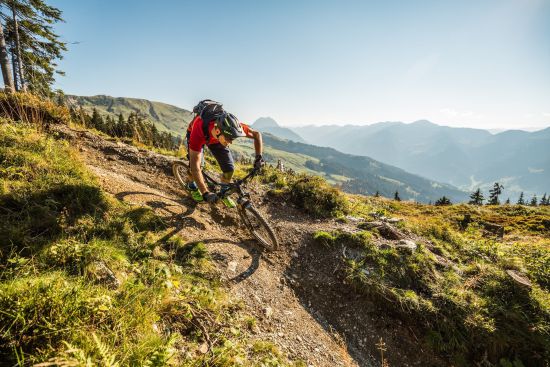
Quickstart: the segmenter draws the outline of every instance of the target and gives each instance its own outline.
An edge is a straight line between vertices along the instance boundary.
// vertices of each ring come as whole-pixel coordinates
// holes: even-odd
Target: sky
[[[269,116],[286,126],[334,124],[369,124],[384,121],[412,122],[424,118],[441,125],[493,129],[541,128],[550,126],[550,0],[418,0],[414,1],[320,0],[143,1],[139,0],[47,0],[50,4],[62,10],[66,23],[56,25],[56,30],[70,46],[59,66],[67,75],[59,78],[55,86],[70,94],[145,98],[189,109],[200,100],[207,98],[217,100],[243,121],[252,122],[261,116]]]

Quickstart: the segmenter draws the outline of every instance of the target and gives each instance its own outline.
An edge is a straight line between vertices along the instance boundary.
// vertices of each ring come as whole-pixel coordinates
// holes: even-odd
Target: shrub
[[[315,216],[324,218],[335,217],[347,213],[349,209],[349,205],[348,201],[342,192],[328,185],[322,178],[313,176],[302,176],[290,185],[289,190],[291,200],[300,207],[304,209],[309,213]]]

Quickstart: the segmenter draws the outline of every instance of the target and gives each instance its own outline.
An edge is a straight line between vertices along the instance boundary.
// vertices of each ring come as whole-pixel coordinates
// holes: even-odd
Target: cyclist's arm
[[[189,149],[189,158],[190,170],[193,178],[198,187],[199,191],[203,194],[209,191],[204,181],[203,174],[202,176],[201,166],[202,152],[198,152],[191,149]]]
[[[255,130],[250,129],[247,133],[247,137],[254,139],[254,146],[256,155],[261,155],[263,151],[263,147],[262,136],[260,132]]]

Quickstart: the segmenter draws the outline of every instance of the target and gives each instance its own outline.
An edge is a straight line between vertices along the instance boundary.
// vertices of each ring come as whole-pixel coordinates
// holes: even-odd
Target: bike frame
[[[233,193],[237,193],[239,197],[237,200],[237,204],[242,207],[246,207],[251,205],[249,198],[250,196],[249,194],[244,192],[241,186],[247,181],[252,178],[258,173],[258,169],[254,169],[243,178],[228,184],[230,188],[223,196],[228,196]],[[217,181],[211,177],[203,170],[201,172],[207,184],[210,184],[216,186],[221,186],[221,183]]]

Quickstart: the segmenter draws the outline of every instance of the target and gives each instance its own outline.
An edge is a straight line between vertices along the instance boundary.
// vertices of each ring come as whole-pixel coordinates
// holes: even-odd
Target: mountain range
[[[385,122],[364,126],[347,125],[311,126],[291,128],[310,144],[331,147],[346,153],[371,157],[382,162],[402,168],[410,172],[432,179],[448,183],[465,190],[472,190],[478,187],[486,189],[498,182],[504,185],[507,195],[516,198],[522,190],[528,195],[550,192],[550,128],[533,132],[513,130],[492,134],[485,130],[466,128],[455,128],[440,126],[425,120],[421,120],[410,124],[399,122]]]
[[[295,142],[306,143],[306,141],[299,135],[295,132],[288,128],[282,127],[271,117],[260,117],[253,123],[252,127],[257,130],[263,133],[269,133],[280,138],[290,140]]]

